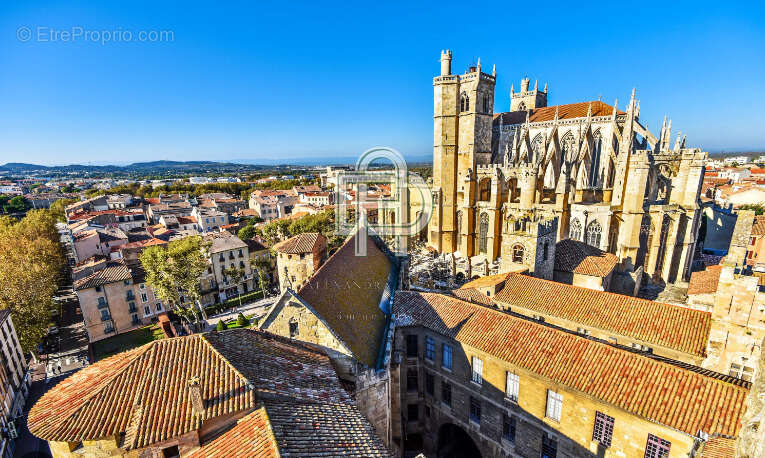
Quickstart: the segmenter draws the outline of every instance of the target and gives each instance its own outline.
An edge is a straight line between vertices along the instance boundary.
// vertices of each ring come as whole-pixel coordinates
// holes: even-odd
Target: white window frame
[[[481,385],[483,380],[482,375],[482,371],[483,363],[481,359],[473,355],[472,360],[472,372],[471,381],[476,384]]]
[[[519,391],[519,375],[509,371],[506,374],[506,387],[505,394],[506,398],[514,402],[518,403]]]
[[[545,416],[559,423],[561,416],[563,399],[563,395],[552,390],[548,389],[547,392],[547,397],[546,412]]]

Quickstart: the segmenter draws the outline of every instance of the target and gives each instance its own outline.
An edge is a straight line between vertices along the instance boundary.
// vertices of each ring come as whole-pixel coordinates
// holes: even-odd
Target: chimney
[[[189,391],[189,396],[191,401],[192,407],[192,412],[197,415],[201,415],[205,411],[204,401],[202,397],[200,382],[199,376],[194,376],[188,381]]]

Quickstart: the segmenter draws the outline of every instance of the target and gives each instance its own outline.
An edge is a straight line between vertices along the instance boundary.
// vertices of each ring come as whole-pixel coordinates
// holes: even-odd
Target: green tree
[[[237,317],[237,325],[240,327],[245,327],[249,326],[250,323],[248,319],[241,313],[239,313]]]
[[[160,245],[147,248],[139,257],[146,274],[146,281],[153,289],[157,297],[171,305],[176,312],[190,323],[199,324],[199,315],[206,320],[206,315],[201,304],[200,280],[202,275],[208,268],[207,247],[200,236],[193,236],[170,242],[166,247]],[[181,294],[185,300],[181,302]]]
[[[216,331],[223,331],[227,329],[227,327],[223,319],[220,319],[217,324],[216,327]]]
[[[245,240],[252,239],[256,234],[256,228],[252,225],[248,225],[243,228],[239,230],[237,235],[241,240]]]
[[[258,285],[261,290],[263,298],[267,297],[268,275],[271,265],[269,261],[260,259],[250,258],[250,264],[252,268],[255,272],[256,277],[258,281]]]
[[[245,275],[245,270],[235,267],[230,268],[224,269],[223,273],[225,277],[229,279],[231,284],[235,285],[237,289],[237,293],[239,300],[239,305],[241,308],[241,295],[240,286],[241,282]]]
[[[32,351],[45,335],[50,318],[50,311],[53,307],[53,297],[58,287],[58,278],[65,264],[62,251],[54,225],[55,220],[48,210],[34,210],[19,222],[7,217],[0,218],[0,286],[0,309],[10,310],[22,350]]]
[[[16,196],[11,198],[8,202],[4,207],[5,213],[21,213],[25,211],[31,207],[29,201],[23,196]]]
[[[66,222],[65,208],[69,205],[77,201],[74,199],[59,199],[51,204],[50,211],[57,221],[62,222]]]

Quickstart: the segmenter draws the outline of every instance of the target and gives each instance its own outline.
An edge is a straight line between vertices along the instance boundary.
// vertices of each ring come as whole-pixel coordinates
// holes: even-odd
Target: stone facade
[[[511,93],[511,112],[495,114],[493,107],[496,72],[489,74],[481,71],[480,62],[462,75],[451,74],[451,51],[443,51],[441,57],[441,74],[434,78],[434,148],[433,195],[435,211],[428,228],[428,243],[440,253],[458,252],[465,257],[483,255],[501,271],[499,259],[507,256],[503,230],[508,219],[527,216],[535,220],[558,217],[556,241],[569,237],[584,241],[619,256],[621,271],[633,272],[640,267],[658,282],[670,282],[687,279],[699,224],[699,196],[706,154],[697,149],[686,148],[684,136],[670,147],[670,127],[666,121],[658,138],[639,123],[640,106],[633,93],[625,113],[599,101],[547,108],[547,91],[529,90],[527,78],[522,82],[521,93]]]
[[[400,389],[403,429],[410,445],[420,445],[425,456],[434,456],[446,447],[456,431],[462,430],[473,442],[483,457],[521,456],[526,457],[542,456],[543,446],[555,445],[558,456],[575,457],[609,456],[618,457],[644,457],[648,433],[671,442],[670,457],[685,457],[698,447],[693,437],[676,430],[636,416],[598,400],[513,367],[508,363],[451,339],[427,331],[419,327],[396,328],[395,352],[401,355],[401,363],[392,369],[401,380]],[[593,426],[597,411],[614,419],[612,446],[606,449],[593,439]],[[548,389],[562,395],[564,410],[559,422],[546,416]],[[504,390],[507,371],[518,373],[522,377],[517,401],[508,399]],[[471,359],[474,355],[483,361],[483,379],[480,385],[471,380]],[[451,370],[442,367],[442,348],[444,344],[452,346],[453,350]],[[502,434],[504,417],[514,422],[514,436],[512,442]],[[432,361],[425,358],[425,335],[434,339],[434,357]],[[416,357],[407,353],[407,335],[417,335]],[[480,404],[480,420],[471,419],[471,399]],[[445,403],[442,388],[444,382],[450,386],[451,402]],[[428,375],[433,377],[433,393],[429,392]]]

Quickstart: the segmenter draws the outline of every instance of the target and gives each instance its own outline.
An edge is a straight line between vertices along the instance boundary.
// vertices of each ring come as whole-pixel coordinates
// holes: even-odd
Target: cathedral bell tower
[[[513,86],[511,86],[510,95],[511,101],[510,112],[532,110],[538,108],[547,107],[547,97],[548,89],[546,83],[542,92],[538,88],[538,81],[535,81],[535,85],[533,90],[529,90],[529,78],[522,78],[521,83],[520,92],[515,92]]]

